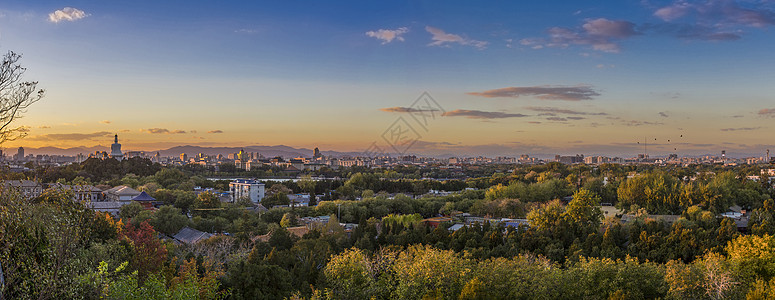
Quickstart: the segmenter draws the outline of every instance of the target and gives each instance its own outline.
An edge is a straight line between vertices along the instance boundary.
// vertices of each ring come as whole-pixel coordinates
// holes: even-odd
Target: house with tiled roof
[[[91,208],[97,211],[106,212],[117,215],[121,206],[132,203],[133,199],[140,195],[141,192],[126,186],[116,186],[103,192],[105,196],[103,201],[91,202],[90,207]]]
[[[214,235],[210,233],[200,231],[186,226],[186,227],[182,228],[179,232],[172,237],[175,242],[182,244],[195,244],[200,241],[208,239]]]
[[[105,196],[107,201],[127,202],[128,203],[132,201],[136,197],[142,193],[128,186],[122,185],[104,191]]]
[[[54,189],[64,191],[68,191],[73,193],[73,200],[81,203],[98,202],[104,201],[105,199],[102,189],[96,187],[91,185],[68,185],[57,183],[49,185],[49,189]]]
[[[132,199],[132,201],[140,203],[144,208],[145,210],[149,210],[154,209],[154,203],[156,199],[152,197],[145,192],[143,191],[137,196]]]
[[[26,180],[4,180],[3,183],[3,188],[10,191],[16,192],[28,199],[38,197],[42,194],[43,190],[43,186],[36,181]]]

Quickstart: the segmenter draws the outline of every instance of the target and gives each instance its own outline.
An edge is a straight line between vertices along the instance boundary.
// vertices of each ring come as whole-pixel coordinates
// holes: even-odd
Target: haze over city
[[[428,155],[499,155],[546,154],[637,155],[646,140],[653,155],[697,155],[724,151],[741,155],[763,156],[767,148],[775,148],[768,133],[775,111],[771,70],[775,67],[772,4],[766,1],[607,1],[585,2],[569,1],[498,3],[472,7],[469,2],[416,1],[313,3],[241,3],[139,1],[128,3],[90,1],[9,1],[0,4],[0,47],[22,53],[26,79],[39,81],[47,96],[16,122],[29,130],[27,138],[4,143],[5,149],[52,147],[108,147],[117,133],[125,149],[153,151],[183,145],[231,147],[284,145],[299,148],[361,153],[374,142],[391,151],[381,135],[400,117],[417,131],[420,139],[407,152]],[[411,106],[426,91],[438,105],[422,129],[411,115],[417,108]]]

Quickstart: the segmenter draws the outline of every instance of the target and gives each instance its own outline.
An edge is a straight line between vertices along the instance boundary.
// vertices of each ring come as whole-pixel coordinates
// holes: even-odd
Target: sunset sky
[[[225,146],[278,145],[344,151],[362,151],[374,143],[392,152],[383,135],[400,117],[419,139],[408,153],[469,155],[572,154],[633,156],[643,150],[637,143],[649,140],[651,153],[688,155],[727,152],[763,156],[767,148],[775,149],[772,131],[775,114],[775,3],[768,1],[410,1],[276,1],[266,3],[213,1],[33,1],[3,0],[0,4],[0,50],[21,52],[27,80],[37,80],[48,94],[15,124],[29,126],[29,137],[4,144],[2,148],[54,146],[63,147],[109,145],[117,132],[125,150],[157,150],[179,145]],[[425,91],[434,99],[435,107],[412,106]],[[417,112],[430,116],[419,124]]]

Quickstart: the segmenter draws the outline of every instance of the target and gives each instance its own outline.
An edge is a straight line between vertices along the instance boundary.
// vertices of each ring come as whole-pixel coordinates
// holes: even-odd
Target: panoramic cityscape
[[[33,1],[6,0],[0,8],[0,300],[11,299],[775,299],[775,183],[774,96],[775,3],[764,0],[673,0],[508,2],[426,1],[265,2]]]

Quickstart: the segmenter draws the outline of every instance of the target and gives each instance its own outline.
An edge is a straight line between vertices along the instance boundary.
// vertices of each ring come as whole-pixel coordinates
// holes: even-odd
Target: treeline
[[[623,181],[618,188],[619,207],[629,209],[633,204],[641,207],[654,214],[676,214],[691,206],[698,205],[715,213],[727,212],[730,206],[737,205],[743,208],[751,209],[761,207],[764,201],[770,198],[767,185],[768,179],[760,182],[746,180],[735,173],[727,171],[713,176],[707,176],[690,180],[682,180],[661,172],[648,173]]]
[[[316,290],[312,298],[326,299],[530,299],[771,299],[775,294],[772,266],[775,261],[775,237],[767,236],[742,236],[726,244],[724,254],[709,252],[691,263],[672,261],[662,264],[634,259],[585,258],[563,265],[536,255],[524,254],[508,258],[474,259],[463,253],[417,245],[405,249],[385,248],[372,252],[353,248],[333,257],[323,271],[327,287]]]
[[[593,167],[550,164],[494,173],[486,177],[437,183],[447,188],[482,187],[445,196],[414,197],[385,190],[410,182],[413,186],[425,181],[388,173],[377,174],[353,173],[346,181],[300,181],[268,184],[270,193],[313,192],[323,189],[334,199],[337,191],[348,185],[359,200],[327,200],[314,207],[277,208],[258,214],[250,202],[222,203],[214,193],[193,194],[193,185],[221,187],[228,182],[210,181],[177,168],[165,168],[136,175],[109,176],[108,182],[119,182],[147,191],[165,204],[157,210],[145,210],[137,204],[123,206],[117,219],[85,209],[65,191],[52,190],[35,199],[26,200],[8,190],[0,193],[0,259],[6,284],[2,291],[6,299],[123,298],[276,299],[280,298],[337,299],[387,298],[530,299],[652,299],[772,299],[775,271],[775,207],[768,184],[746,180],[747,168],[725,170],[714,166],[707,170],[661,168],[633,173],[632,167],[609,165]],[[423,218],[461,213],[493,218],[526,218],[529,226],[507,227],[488,222],[475,222],[451,231],[451,226],[462,219],[432,227]],[[226,233],[193,245],[176,245],[164,239],[186,226],[213,233]],[[739,233],[735,221],[718,216],[735,204],[751,212],[746,236]],[[300,238],[288,231],[307,216],[330,216],[330,223],[317,225]],[[613,203],[629,214],[626,223],[616,216],[604,216],[600,210],[601,202]],[[76,184],[93,180],[79,175],[63,182]],[[359,224],[347,233],[338,222]],[[660,214],[676,214],[665,220]]]

